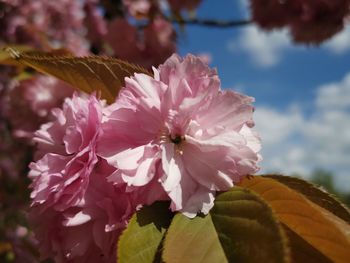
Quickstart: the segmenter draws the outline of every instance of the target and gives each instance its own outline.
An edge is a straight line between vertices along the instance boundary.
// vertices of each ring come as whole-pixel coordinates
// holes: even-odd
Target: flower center
[[[175,135],[175,136],[170,135],[169,137],[172,143],[173,143],[177,145],[178,145],[185,139],[184,136],[179,135]]]

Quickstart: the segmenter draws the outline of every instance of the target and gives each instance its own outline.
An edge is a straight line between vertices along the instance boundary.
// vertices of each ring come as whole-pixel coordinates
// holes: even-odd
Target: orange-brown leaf
[[[297,178],[288,176],[276,175],[264,175],[263,177],[271,178],[283,184],[302,194],[311,201],[322,207],[327,210],[339,217],[345,221],[350,224],[350,213],[349,209],[333,196],[310,183],[304,180]]]
[[[266,178],[258,176],[249,179],[245,178],[239,185],[249,189],[256,193],[269,204],[281,222],[319,251],[334,262],[349,262],[350,256],[350,225],[332,213],[307,199],[306,197],[285,185],[271,178]]]
[[[75,88],[81,91],[88,93],[96,92],[100,93],[102,98],[107,100],[107,102],[112,103],[118,95],[119,91],[124,84],[124,78],[131,76],[135,73],[151,74],[145,69],[140,67],[118,59],[113,58],[96,56],[82,57],[77,57],[67,54],[53,53],[55,54],[36,51],[23,53],[10,48],[9,51],[12,55],[13,59],[17,62],[33,68],[40,72],[54,76],[70,84]]]
[[[331,263],[332,261],[311,245],[293,231],[288,227],[286,225],[282,225],[289,242],[290,250],[291,262],[296,263],[302,262],[313,263]]]

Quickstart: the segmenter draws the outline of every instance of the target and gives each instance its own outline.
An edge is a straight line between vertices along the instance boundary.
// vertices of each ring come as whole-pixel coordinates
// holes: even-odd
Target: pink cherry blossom
[[[291,35],[296,43],[318,44],[330,38],[344,28],[345,20],[350,14],[350,0],[325,0],[321,1],[315,0],[287,0],[283,1],[277,0],[250,0],[253,20],[261,27],[264,29],[270,30],[283,27],[289,27]]]
[[[137,30],[137,28],[132,25],[125,19],[121,18],[117,18],[110,22],[108,26],[108,30],[109,34],[106,35],[106,41],[112,48],[116,57],[141,65],[147,68],[151,68],[154,65],[158,65],[163,62],[176,50],[176,46],[174,42],[175,38],[175,31],[170,23],[159,17],[157,17],[148,25],[144,29],[142,33]],[[114,34],[111,32],[118,32],[118,34]]]
[[[152,22],[152,23],[147,26],[144,31],[144,41],[143,60],[142,65],[151,68],[153,64],[153,66],[157,66],[165,61],[172,54],[176,51],[176,43],[175,45],[176,38],[176,34],[172,24],[160,17],[156,17]]]
[[[107,33],[107,24],[105,20],[103,18],[102,12],[97,8],[96,4],[92,1],[87,1],[89,2],[85,3],[84,9],[85,13],[84,23],[87,29],[87,36],[86,36],[90,43],[91,47],[97,49],[101,49],[103,45],[103,41]]]
[[[27,44],[42,48],[46,48],[48,44],[54,47],[64,47],[72,51],[78,55],[86,55],[87,46],[83,37],[83,32],[82,28],[84,15],[83,8],[83,1],[59,0],[54,1],[50,0],[32,1],[25,0],[5,1],[0,1],[1,13],[1,17],[0,24],[2,29],[0,33],[0,42],[22,44]]]
[[[34,140],[38,144],[37,161],[30,164],[31,171],[28,176],[33,179],[31,196],[33,199],[33,205],[40,204],[43,208],[52,207],[57,210],[63,210],[69,207],[79,204],[83,199],[87,187],[89,183],[89,177],[94,167],[98,160],[95,152],[97,135],[100,133],[100,127],[102,116],[102,105],[93,94],[88,98],[79,97],[76,93],[72,99],[68,98],[63,105],[63,109],[58,109],[52,110],[56,119],[52,122],[43,125],[40,130],[36,132]]]
[[[31,196],[33,200],[30,216],[35,235],[39,243],[41,258],[54,258],[56,262],[115,262],[115,250],[119,235],[126,226],[131,216],[135,211],[133,196],[126,191],[126,184],[115,185],[107,181],[106,177],[117,170],[104,160],[97,157],[95,152],[101,130],[102,116],[105,104],[93,95],[82,95],[74,94],[72,98],[66,98],[62,109],[53,109],[55,121],[42,125],[40,130],[36,132],[34,140],[37,144],[36,162],[31,163],[29,177],[33,180]]]
[[[176,12],[180,12],[183,9],[187,9],[185,10],[191,11],[197,8],[201,2],[201,0],[168,0],[170,6],[172,10]]]
[[[179,211],[192,218],[199,212],[208,213],[213,204],[216,191],[228,190],[245,175],[258,171],[257,163],[260,159],[260,140],[251,129],[253,125],[252,117],[253,109],[251,105],[253,99],[229,90],[225,91],[220,90],[220,82],[215,70],[209,69],[200,58],[189,55],[182,59],[175,54],[162,65],[154,71],[154,77],[142,74],[138,74],[126,79],[126,85],[116,102],[107,109],[103,128],[104,132],[100,139],[97,151],[111,165],[118,168],[108,179],[116,184],[127,183],[127,191],[134,192],[148,187],[148,193],[139,200],[141,204],[150,202],[149,195],[164,192],[171,201],[171,210]],[[159,197],[154,196],[154,202]]]
[[[32,208],[30,216],[35,235],[39,242],[40,252],[42,259],[49,258],[54,258],[56,262],[94,263],[97,262],[115,262],[116,256],[116,244],[121,233],[125,228],[130,217],[134,211],[131,207],[130,198],[123,187],[118,188],[107,182],[106,177],[108,173],[108,165],[102,163],[90,176],[89,181],[84,198],[80,205],[75,207],[70,207],[61,212],[57,211],[51,207],[43,211],[38,204]]]
[[[156,1],[142,0],[123,0],[123,3],[127,9],[130,15],[136,17],[149,15],[148,14],[152,6],[156,4]]]
[[[32,138],[33,132],[39,128],[41,124],[47,122],[50,117],[50,112],[52,108],[61,106],[63,101],[67,96],[71,96],[73,92],[73,89],[65,83],[54,78],[42,75],[37,75],[37,76],[18,82],[13,80],[7,87],[6,93],[4,97],[4,104],[2,105],[5,116],[11,124],[15,137],[21,137]]]

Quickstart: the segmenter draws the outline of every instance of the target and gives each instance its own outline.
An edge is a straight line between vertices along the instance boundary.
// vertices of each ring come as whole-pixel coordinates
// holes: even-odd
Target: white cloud
[[[343,80],[342,82],[338,83],[333,83],[321,86],[319,90],[318,95],[316,102],[317,106],[320,108],[330,108],[334,109],[345,108],[349,106],[350,102],[350,72]]]
[[[273,108],[263,107],[257,107],[255,114],[256,121],[259,128],[264,131],[264,142],[270,145],[279,143],[287,140],[289,135],[295,132],[297,127],[301,125],[303,121],[301,116],[299,112],[295,111],[291,111],[287,113],[276,112]],[[270,124],[273,123],[273,125]]]
[[[259,133],[262,139],[263,145],[263,158],[262,167],[264,168],[262,172],[267,172],[272,171],[277,172],[281,172],[289,174],[297,172],[298,173],[304,174],[308,172],[308,170],[303,163],[304,153],[299,146],[299,142],[296,142],[296,137],[300,137],[301,128],[304,125],[305,121],[302,114],[298,111],[293,110],[289,110],[286,112],[280,112],[272,108],[258,106],[256,109],[255,119],[256,123],[256,129]]]
[[[229,51],[233,52],[242,51],[246,52],[250,57],[253,62],[257,65],[263,67],[270,67],[276,65],[280,60],[282,53],[291,46],[287,30],[276,31],[270,32],[266,32],[259,29],[255,26],[250,26],[243,29],[241,34],[238,39],[233,39],[229,41],[228,46]]]
[[[264,160],[262,164],[263,172],[273,171],[288,174],[297,173],[308,175],[314,168],[321,168],[333,171],[335,173],[337,185],[343,189],[350,190],[350,101],[349,96],[350,92],[350,72],[342,81],[322,86],[318,88],[314,103],[314,111],[311,116],[307,117],[296,107],[292,107],[284,113],[272,108],[258,106],[255,117],[257,130],[260,134],[263,140],[263,154]]]
[[[335,36],[325,44],[325,47],[335,54],[343,54],[349,51],[350,51],[350,25],[348,25],[343,31]]]

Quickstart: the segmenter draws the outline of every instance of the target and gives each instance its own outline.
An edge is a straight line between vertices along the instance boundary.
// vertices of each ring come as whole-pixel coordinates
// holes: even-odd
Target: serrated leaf
[[[338,200],[330,194],[318,188],[312,184],[304,180],[298,178],[286,176],[278,175],[266,175],[262,176],[273,179],[304,195],[306,198],[334,214],[345,221],[350,223],[350,213],[349,209]]]
[[[164,244],[163,258],[165,262],[170,263],[190,262],[193,263],[216,262],[288,262],[288,250],[282,230],[271,210],[261,199],[250,191],[239,187],[235,187],[229,191],[221,194],[216,198],[215,205],[208,216],[203,218],[197,217],[193,219],[189,219],[181,215],[176,215],[167,232]]]
[[[8,46],[1,46],[0,49],[0,64],[5,65],[12,65],[17,66],[21,64],[14,60],[10,52],[8,52],[8,49],[16,50],[19,52],[27,52],[33,50],[33,48],[29,46],[25,45],[12,45]]]
[[[233,187],[230,191],[220,194],[216,199],[214,208],[211,211],[213,221],[226,254],[229,255],[230,262],[289,262],[289,252],[283,230],[273,212],[265,202],[254,193],[245,189],[238,187]]]
[[[259,176],[249,178],[245,178],[239,185],[249,189],[256,193],[269,204],[281,222],[325,256],[333,262],[348,262],[350,258],[350,228],[349,224],[325,209],[308,199],[303,195],[297,192],[291,188],[273,179]]]
[[[88,93],[97,92],[101,93],[101,98],[106,99],[108,103],[112,103],[116,98],[121,88],[124,84],[124,78],[131,76],[135,73],[139,73],[150,74],[147,70],[140,67],[118,59],[98,56],[80,57],[75,57],[71,55],[64,55],[41,52],[37,51],[33,52],[27,52],[23,53],[10,48],[9,51],[16,62],[29,66],[40,72],[54,76],[70,84],[75,88],[81,91]]]
[[[143,208],[134,215],[130,221],[127,228],[121,236],[118,243],[117,254],[118,259],[117,262],[122,263],[151,263],[160,262],[160,252],[161,242],[166,231],[170,224],[173,214],[169,211],[169,202],[157,202],[150,206]]]

